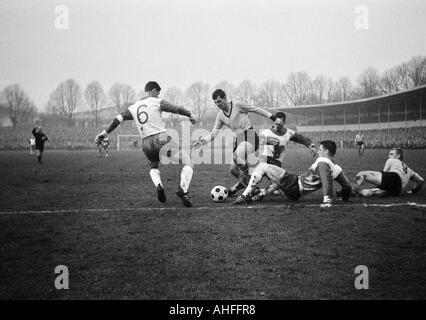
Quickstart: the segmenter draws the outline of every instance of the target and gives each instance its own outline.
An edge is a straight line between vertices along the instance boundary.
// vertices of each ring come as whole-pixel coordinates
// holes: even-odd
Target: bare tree
[[[134,89],[130,86],[126,84],[122,84],[120,89],[121,91],[123,106],[126,107],[127,107],[135,102],[134,101],[136,94]]]
[[[236,99],[241,100],[239,101],[245,102],[249,104],[253,104],[255,103],[256,89],[255,85],[249,80],[245,80],[240,83],[240,85],[236,88],[235,93]]]
[[[123,100],[121,88],[121,84],[117,83],[114,83],[111,87],[109,91],[109,96],[111,100],[114,104],[117,109],[118,114],[120,111],[120,109],[123,104]]]
[[[411,79],[414,86],[419,86],[425,84],[426,84],[426,56],[423,56],[419,55],[410,59],[407,64],[408,68],[408,74]]]
[[[256,104],[257,104],[266,108],[270,108],[279,107],[282,100],[282,96],[281,87],[279,82],[275,80],[267,80],[260,86],[257,92],[256,99]]]
[[[10,119],[14,128],[18,127],[19,124],[24,121],[31,117],[31,113],[35,112],[35,107],[34,103],[30,101],[27,95],[23,90],[18,84],[8,86],[3,90],[2,97],[8,107]]]
[[[327,78],[323,75],[318,75],[320,76],[316,76],[312,82],[312,99],[311,103],[316,104],[322,104],[324,103],[326,98],[327,84]]]
[[[371,67],[363,71],[357,79],[360,93],[361,94],[361,98],[367,98],[376,96],[380,94],[381,93],[379,72],[375,68]]]
[[[171,103],[175,105],[181,105],[183,102],[183,94],[181,90],[179,88],[175,87],[171,87],[169,88],[168,88],[164,95],[164,100],[166,100]],[[177,114],[172,113],[168,113],[170,117],[171,121],[173,127],[176,127],[178,121],[179,115]]]
[[[398,87],[402,90],[406,90],[412,88],[414,85],[412,79],[410,75],[410,68],[408,64],[406,63],[402,63],[396,67],[396,69],[398,76]]]
[[[84,93],[85,97],[86,100],[92,113],[93,118],[95,127],[99,126],[98,125],[99,114],[101,107],[105,102],[106,97],[102,87],[97,81],[94,81],[89,84],[88,85]]]
[[[82,96],[81,90],[79,85],[74,79],[69,79],[59,84],[57,88],[52,92],[49,98],[48,105],[48,109],[62,117],[67,120],[69,126],[72,126],[74,123],[78,108],[81,102]]]
[[[207,109],[209,98],[209,86],[201,82],[196,82],[189,87],[186,91],[186,96],[189,102],[191,108],[197,121],[200,122],[203,118]]]
[[[337,80],[336,85],[338,92],[339,97],[339,101],[349,101],[352,95],[352,84],[351,80],[347,77],[342,77]]]
[[[380,84],[381,90],[385,93],[390,93],[398,91],[400,91],[400,89],[398,69],[394,67],[394,68],[389,69],[384,71],[380,79]]]
[[[309,95],[311,88],[311,80],[309,75],[305,72],[297,72],[295,73],[291,73],[288,77],[287,81],[282,87],[282,88],[286,95],[291,105],[297,106],[302,105],[307,103],[307,99]]]

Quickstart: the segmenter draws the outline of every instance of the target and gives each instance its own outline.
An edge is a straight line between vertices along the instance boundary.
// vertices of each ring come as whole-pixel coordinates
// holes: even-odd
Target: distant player
[[[323,205],[330,205],[333,200],[332,196],[333,192],[333,181],[338,182],[342,187],[341,196],[344,201],[349,200],[351,193],[351,186],[341,167],[334,163],[333,159],[335,155],[337,147],[335,142],[330,140],[320,141],[318,152],[318,157],[306,173],[299,175],[289,172],[284,169],[276,167],[272,172],[270,167],[263,167],[263,171],[259,172],[259,174],[269,175],[272,182],[266,189],[260,189],[254,195],[244,191],[243,196],[254,201],[259,201],[279,188],[291,201],[296,201],[304,195],[311,193],[322,188],[323,192]]]
[[[268,111],[262,108],[241,102],[228,101],[226,94],[223,90],[218,89],[213,92],[212,97],[213,101],[220,110],[217,115],[213,129],[209,135],[203,138],[194,144],[192,148],[196,149],[214,140],[224,126],[229,127],[235,134],[233,146],[233,164],[231,164],[231,173],[239,179],[238,183],[228,189],[229,195],[233,195],[239,190],[245,188],[250,178],[249,173],[249,167],[247,161],[248,155],[258,150],[259,140],[257,133],[254,130],[249,118],[249,113],[254,113],[272,120],[277,124],[281,124],[282,120],[277,118]]]
[[[364,154],[364,150],[365,146],[364,141],[364,136],[362,132],[361,131],[356,135],[355,140],[355,146],[358,150],[358,155],[361,156]]]
[[[381,172],[377,171],[362,171],[357,174],[354,180],[353,191],[360,195],[365,197],[378,196],[396,196],[400,195],[403,189],[407,186],[409,181],[413,180],[415,183],[414,187],[407,191],[407,194],[415,194],[420,190],[425,180],[418,174],[408,167],[403,161],[403,150],[399,148],[394,148],[389,151],[387,162],[386,160],[384,168]],[[361,185],[366,181],[378,187],[377,188],[361,189]]]
[[[42,164],[42,157],[44,149],[44,145],[45,143],[48,139],[46,135],[42,132],[42,128],[41,126],[37,126],[33,128],[32,133],[34,137],[35,141],[35,146],[37,158],[39,163]]]
[[[233,204],[238,204],[246,202],[254,187],[255,188],[265,175],[272,181],[277,181],[283,172],[282,165],[287,144],[291,141],[304,145],[310,148],[311,152],[315,154],[314,146],[309,138],[303,136],[290,129],[285,128],[283,125],[286,119],[285,113],[281,112],[278,112],[274,115],[279,119],[281,119],[283,124],[274,124],[271,129],[264,130],[260,133],[261,159],[259,163],[255,168],[252,174],[249,182],[243,194],[236,199]]]
[[[34,154],[35,144],[35,139],[36,138],[32,137],[29,139],[29,143],[30,155],[33,155]]]
[[[145,93],[148,95],[136,102],[115,118],[108,128],[96,136],[96,142],[101,141],[122,122],[128,120],[134,120],[137,128],[142,138],[142,149],[151,164],[150,176],[157,190],[158,201],[162,202],[166,202],[166,194],[161,179],[159,167],[160,159],[160,149],[167,144],[175,146],[174,150],[180,149],[176,142],[167,133],[165,127],[165,123],[162,117],[162,112],[167,112],[179,114],[188,117],[192,124],[197,123],[190,111],[181,106],[176,106],[164,100],[158,98],[161,88],[157,82],[151,81],[145,85]],[[171,156],[178,161],[180,155],[184,166],[182,170],[180,184],[177,193],[176,193],[186,207],[191,207],[192,205],[189,199],[188,190],[192,177],[193,173],[192,165],[189,152],[183,150]]]
[[[108,153],[110,148],[110,142],[108,137],[105,137],[105,138],[100,141],[99,140],[98,147],[98,157],[102,157],[103,153],[105,153],[105,157],[108,157]]]

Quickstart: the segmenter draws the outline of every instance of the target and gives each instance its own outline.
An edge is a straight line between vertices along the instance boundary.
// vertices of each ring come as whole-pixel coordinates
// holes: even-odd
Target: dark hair
[[[213,101],[214,100],[218,98],[218,97],[222,98],[226,98],[226,93],[221,89],[217,89],[213,92],[212,97]]]
[[[278,118],[282,119],[284,123],[286,120],[286,116],[284,112],[277,112],[276,114],[275,112],[275,117]]]
[[[390,150],[395,150],[397,154],[398,154],[400,158],[399,158],[402,162],[403,158],[403,150],[400,148],[393,148]]]
[[[157,82],[153,81],[148,81],[150,82],[146,83],[145,88],[145,92],[149,92],[153,90],[153,89],[157,89],[158,92],[159,90],[160,92],[161,88]]]
[[[323,148],[329,151],[330,156],[334,156],[336,153],[336,151],[337,147],[335,142],[331,140],[323,140],[325,141],[321,141],[320,144],[321,146],[322,144]]]

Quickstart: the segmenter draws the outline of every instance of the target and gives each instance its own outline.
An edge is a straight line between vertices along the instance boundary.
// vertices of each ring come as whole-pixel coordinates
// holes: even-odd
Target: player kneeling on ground
[[[333,185],[333,181],[337,182],[342,186],[341,195],[344,201],[349,200],[351,193],[351,186],[341,167],[334,163],[333,159],[337,148],[334,141],[326,140],[319,143],[318,156],[319,156],[309,169],[308,171],[301,175],[288,172],[281,168],[273,168],[279,174],[275,176],[268,188],[259,190],[256,194],[252,195],[246,190],[241,197],[255,201],[259,201],[279,188],[290,200],[295,201],[304,195],[315,191],[321,188],[323,189],[323,203],[328,205],[332,203]],[[253,176],[270,175],[269,167],[263,166],[256,167]]]
[[[421,188],[424,181],[422,177],[407,166],[403,161],[403,151],[399,148],[392,148],[390,151],[386,162],[383,171],[363,171],[358,173],[354,179],[354,182],[352,186],[354,192],[364,197],[377,196],[398,196],[407,185],[410,179],[416,182],[413,188],[406,192],[409,194],[413,194],[418,192]],[[377,188],[363,189],[360,188],[365,181],[369,182],[378,187]]]
[[[171,146],[173,150],[180,150],[171,156],[175,160],[182,160],[183,166],[181,173],[181,178],[177,193],[176,193],[186,207],[191,207],[192,205],[189,199],[188,192],[193,173],[189,150],[180,149],[176,141],[167,134],[165,127],[165,123],[162,117],[162,112],[168,112],[183,115],[189,118],[192,124],[196,123],[195,119],[190,111],[181,106],[176,106],[164,100],[158,98],[161,88],[157,82],[151,81],[145,85],[145,93],[148,95],[136,102],[115,118],[108,128],[96,136],[95,142],[99,143],[122,122],[128,120],[134,120],[137,128],[142,138],[142,149],[151,164],[150,176],[157,190],[157,197],[160,202],[166,202],[166,194],[162,182],[159,168],[160,158],[160,154],[162,147],[166,145]]]

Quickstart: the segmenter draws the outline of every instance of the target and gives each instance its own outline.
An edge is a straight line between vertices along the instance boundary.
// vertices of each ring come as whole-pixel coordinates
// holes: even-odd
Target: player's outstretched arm
[[[96,144],[100,144],[104,138],[116,128],[124,121],[133,119],[132,115],[128,109],[125,110],[125,111],[115,117],[110,125],[95,137],[95,142]]]
[[[321,180],[323,193],[323,203],[330,203],[332,202],[333,182],[331,178],[331,172],[330,168],[328,164],[324,162],[319,162],[318,165],[318,169]]]
[[[178,114],[188,117],[190,121],[193,125],[196,124],[196,120],[194,116],[192,115],[191,111],[188,110],[182,106],[178,106],[164,100],[161,100],[160,105],[161,111],[166,112]]]
[[[316,154],[315,145],[310,138],[309,138],[298,133],[295,133],[289,140],[303,145],[309,148],[309,150],[314,157]]]
[[[268,118],[273,121],[277,124],[279,125],[283,125],[284,124],[282,119],[278,118],[274,115],[265,109],[264,108],[244,103],[238,102],[240,109],[248,113],[255,113],[263,117]]]
[[[424,179],[418,174],[414,172],[413,171],[413,175],[410,178],[410,179],[415,181],[416,183],[411,190],[407,191],[408,194],[414,194],[418,192],[421,188],[424,182]]]
[[[214,126],[211,132],[206,136],[200,139],[196,142],[193,144],[192,149],[194,150],[200,148],[200,147],[205,145],[214,140],[220,131],[223,125],[223,123],[220,119],[220,114],[218,114],[216,118]]]

